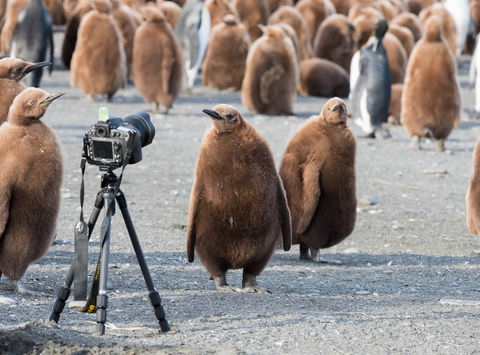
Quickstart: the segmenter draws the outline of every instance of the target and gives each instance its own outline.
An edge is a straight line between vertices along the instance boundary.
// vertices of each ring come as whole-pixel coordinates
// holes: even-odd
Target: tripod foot
[[[97,297],[97,308],[96,312],[97,330],[98,335],[104,335],[105,333],[106,312],[108,303],[108,296],[105,294],[99,294]]]
[[[54,308],[50,316],[49,320],[58,323],[59,318],[65,306],[66,300],[68,299],[71,292],[71,289],[65,286],[64,286],[59,289],[57,299],[55,303]]]
[[[154,307],[155,315],[159,322],[160,328],[162,332],[167,332],[171,329],[165,317],[165,312],[161,304],[161,299],[157,291],[156,290],[152,290],[149,294],[150,301],[153,307]]]

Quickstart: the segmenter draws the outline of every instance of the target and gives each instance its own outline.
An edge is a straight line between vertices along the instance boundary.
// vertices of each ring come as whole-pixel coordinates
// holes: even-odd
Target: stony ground
[[[469,234],[466,225],[465,197],[472,168],[472,153],[480,133],[480,122],[470,117],[474,106],[473,92],[466,88],[467,57],[458,64],[462,89],[462,124],[454,130],[447,142],[448,153],[435,153],[434,142],[426,142],[422,151],[408,150],[409,140],[402,126],[392,128],[392,140],[358,140],[357,165],[358,200],[376,200],[376,205],[359,204],[355,232],[342,243],[323,252],[324,258],[340,261],[341,265],[308,263],[298,260],[298,245],[288,252],[277,252],[259,279],[260,285],[270,290],[271,294],[218,293],[199,261],[188,264],[185,251],[186,221],[195,165],[203,135],[211,126],[211,121],[200,111],[220,103],[228,103],[238,108],[244,116],[268,141],[278,164],[288,141],[309,116],[319,114],[325,99],[297,97],[293,117],[271,117],[252,114],[243,106],[238,92],[220,92],[197,86],[191,94],[181,94],[170,114],[152,116],[156,129],[155,141],[144,149],[143,162],[127,167],[122,186],[157,289],[161,296],[172,331],[160,334],[136,260],[120,215],[114,216],[109,276],[113,288],[109,295],[108,324],[106,336],[96,336],[95,317],[68,309],[63,312],[58,325],[47,321],[53,306],[58,288],[62,285],[73,256],[73,227],[79,215],[80,158],[84,131],[97,120],[98,107],[107,105],[112,115],[123,116],[149,108],[132,85],[118,92],[113,103],[88,102],[80,90],[69,88],[69,72],[60,70],[45,78],[43,87],[50,92],[65,92],[69,94],[52,104],[43,120],[53,127],[61,144],[65,166],[57,239],[45,257],[31,265],[24,278],[25,287],[43,294],[39,298],[14,294],[5,280],[0,281],[0,295],[4,297],[0,307],[0,353],[75,353],[79,354],[142,353],[395,353],[478,353],[480,302],[480,239]],[[86,177],[86,207],[89,212],[99,187],[100,171],[88,165]],[[97,228],[91,243],[90,258],[92,273],[99,245]],[[232,285],[241,286],[241,271],[231,271],[228,276]],[[357,135],[361,133],[355,125],[349,124]]]

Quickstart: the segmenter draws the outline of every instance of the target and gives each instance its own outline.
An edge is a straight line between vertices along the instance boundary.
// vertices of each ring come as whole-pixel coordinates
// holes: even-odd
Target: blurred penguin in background
[[[66,24],[62,46],[62,51],[61,55],[62,61],[67,69],[71,69],[70,68],[71,61],[76,44],[77,40],[78,29],[82,18],[89,12],[92,10],[92,5],[88,2],[82,2],[83,3],[79,3],[68,18]]]
[[[181,88],[182,76],[182,57],[179,46],[176,42],[170,26],[161,10],[154,6],[148,6],[143,8],[143,12],[146,20],[137,30],[135,34],[133,50],[133,72],[135,85],[145,100],[152,105],[152,112],[158,112],[159,105],[163,106],[167,113],[175,99],[176,99]]]
[[[50,73],[52,69],[54,58],[54,48],[52,26],[52,19],[46,8],[41,0],[30,0],[29,4],[19,15],[10,46],[10,56],[31,62],[42,62],[46,60],[47,52],[47,48],[49,48],[49,59],[52,64],[50,67]],[[37,70],[32,73],[30,85],[34,87],[39,87],[44,70]]]
[[[433,16],[427,20],[424,37],[415,47],[409,60],[401,107],[401,120],[408,134],[412,139],[410,149],[420,149],[420,139],[424,137],[436,139],[436,150],[440,152],[445,150],[444,142],[460,118],[460,96],[458,84],[456,78],[456,64],[455,57],[442,35],[442,22],[437,16]]]
[[[0,50],[4,56],[9,56],[11,38],[12,38],[16,25],[18,17],[20,13],[28,4],[30,0],[9,0],[6,7],[4,19],[4,23],[0,35]]]
[[[109,0],[93,0],[93,10],[83,17],[78,32],[78,36],[76,45],[71,62],[71,87],[79,87],[86,93],[91,100],[96,95],[106,95],[109,101],[118,89],[125,86],[126,80],[126,74],[127,74],[125,53],[122,41],[122,35],[111,13],[111,4]]]
[[[262,35],[262,32],[258,25],[266,25],[268,20],[269,14],[269,9],[266,0],[234,0],[233,4],[237,10],[240,20],[245,27],[248,32],[252,43]]]
[[[238,13],[235,7],[231,2],[231,0],[204,0],[205,5],[208,9],[210,16],[211,27],[215,26],[216,24],[220,23],[223,17],[228,14],[232,14],[239,18]]]
[[[335,7],[329,0],[300,0],[296,5],[296,7],[302,14],[307,23],[309,30],[310,38],[312,42],[312,46],[318,28],[325,19],[336,12]]]
[[[390,137],[389,131],[383,129],[388,117],[388,112],[391,96],[391,86],[392,82],[391,73],[386,51],[382,43],[384,37],[388,29],[388,25],[386,20],[382,19],[375,24],[374,36],[365,48],[360,51],[358,63],[352,62],[351,82],[353,86],[351,98],[353,112],[352,113],[356,123],[362,128],[367,135],[366,138],[375,138],[375,132],[380,129],[384,138]],[[354,77],[358,71],[358,80]],[[358,64],[360,68],[353,68]]]
[[[424,29],[425,30],[428,19],[433,16],[437,16],[441,23],[442,27],[442,37],[444,38],[453,54],[455,58],[457,54],[457,46],[456,27],[454,19],[450,12],[446,9],[444,5],[440,3],[437,3],[423,10],[422,11],[419,16],[421,22]]]
[[[292,114],[293,110],[293,102],[296,95],[299,73],[295,49],[290,39],[279,26],[271,25],[263,28],[264,34],[251,46],[247,59],[245,75],[242,85],[242,101],[244,105],[255,112],[272,115]]]
[[[209,42],[211,23],[210,18],[210,14],[207,7],[200,0],[187,0],[183,8],[179,18],[176,24],[174,32],[177,42],[180,46],[183,58],[184,72],[184,85],[187,89],[191,89],[194,85],[195,79],[201,67],[202,63]]]
[[[414,43],[421,39],[422,35],[422,26],[420,21],[418,17],[411,13],[406,12],[397,16],[392,20],[391,24],[396,24],[394,25],[402,26],[407,28],[411,31],[414,38]]]
[[[457,47],[456,56],[459,57],[465,45],[468,31],[471,24],[472,19],[471,17],[469,0],[446,0],[444,4],[445,8],[449,11],[452,16],[455,23],[456,31]]]
[[[220,24],[215,25],[212,29],[211,40],[206,53],[202,68],[203,83],[213,88],[222,89],[233,88],[240,91],[245,72],[246,61],[250,45],[250,41],[248,33],[243,24],[239,23],[234,15],[230,14],[225,16]]]

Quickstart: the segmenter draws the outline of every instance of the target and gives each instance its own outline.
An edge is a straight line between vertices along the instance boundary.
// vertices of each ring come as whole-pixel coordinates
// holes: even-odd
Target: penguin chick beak
[[[64,93],[60,93],[52,95],[51,95],[47,97],[44,101],[40,102],[41,105],[48,105],[55,100],[60,97],[66,94]]]
[[[332,110],[334,112],[339,111],[337,110],[341,110],[341,114],[342,113],[345,111],[345,107],[344,103],[340,102],[342,103],[338,103]]]
[[[42,62],[36,63],[26,68],[23,72],[23,76],[24,76],[32,71],[33,71],[37,69],[52,65],[52,64],[53,63],[45,61],[47,62]]]
[[[202,112],[217,120],[222,120],[224,119],[221,115],[214,111],[209,109],[203,109]]]

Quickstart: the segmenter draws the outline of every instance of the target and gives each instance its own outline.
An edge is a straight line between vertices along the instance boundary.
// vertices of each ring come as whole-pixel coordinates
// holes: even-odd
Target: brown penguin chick
[[[444,142],[452,130],[460,114],[460,101],[459,90],[456,78],[456,61],[452,53],[442,35],[442,27],[441,20],[433,15],[426,23],[424,36],[415,46],[408,63],[407,72],[401,106],[401,120],[409,136],[413,138],[411,148],[420,150],[420,137],[437,138],[437,151],[444,151]]]
[[[406,6],[403,0],[388,0],[395,10],[395,16],[397,16],[406,11]]]
[[[78,36],[76,45],[71,62],[71,86],[75,87],[79,84],[80,88],[89,96],[100,95],[106,95],[109,101],[115,93],[120,87],[124,87],[126,80],[126,60],[125,53],[122,41],[122,35],[111,14],[111,3],[107,0],[93,0],[93,10],[82,18],[78,31]]]
[[[350,71],[350,65],[352,57],[357,47],[355,35],[355,28],[351,21],[345,16],[340,14],[336,14],[329,17],[322,23],[317,32],[314,43],[314,52],[316,57],[327,59],[341,66],[348,72]]]
[[[64,25],[66,20],[63,5],[63,0],[43,0],[44,4],[52,19],[52,24],[55,25]]]
[[[264,34],[251,46],[248,54],[244,79],[242,85],[242,102],[248,108],[257,112],[271,115],[286,114],[291,114],[298,81],[298,68],[295,50],[291,41],[280,27],[276,26],[268,26],[264,28]]]
[[[158,111],[159,103],[165,108],[167,112],[178,95],[181,87],[182,77],[182,56],[180,48],[175,39],[171,28],[161,11],[158,8],[150,6],[143,9],[146,22],[138,28],[135,35],[133,53],[133,72],[135,85],[141,94],[145,101],[152,104],[152,111]]]
[[[290,6],[294,6],[293,0],[267,0],[267,4],[269,9],[270,14],[274,13],[279,7],[286,5]]]
[[[250,45],[250,41],[248,33],[243,24],[239,24],[234,15],[230,14],[224,17],[222,22],[213,27],[210,37],[210,42],[206,52],[202,67],[202,73],[203,83],[213,88],[222,89],[233,88],[240,91],[245,72],[246,61]]]
[[[272,26],[277,26],[281,28],[285,34],[292,42],[293,46],[295,50],[297,62],[298,67],[300,67],[301,60],[300,47],[299,41],[296,33],[294,29],[288,24],[282,22]]]
[[[361,12],[357,15],[351,17],[349,14],[349,19],[353,19],[352,22],[355,28],[356,35],[358,39],[358,48],[361,48],[368,40],[371,36],[374,30],[376,24],[379,20],[383,18],[382,13],[374,8],[369,7],[367,8],[361,8]],[[351,7],[351,13],[355,13],[355,9]]]
[[[411,31],[414,38],[415,43],[421,39],[423,31],[421,23],[418,17],[411,13],[406,12],[399,15],[393,19],[390,25],[396,25],[403,26],[407,28]]]
[[[234,6],[237,10],[240,20],[247,30],[250,37],[250,40],[252,43],[262,35],[262,32],[258,25],[266,25],[270,14],[268,6],[266,0],[234,0],[233,3]]]
[[[438,2],[438,0],[408,0],[407,3],[407,10],[411,13],[418,15],[424,9]]]
[[[23,9],[27,6],[30,0],[8,0],[5,12],[5,19],[0,36],[0,50],[3,55],[6,56],[9,54],[10,48],[10,44],[17,22],[18,16]]]
[[[313,46],[313,42],[317,30],[323,21],[329,16],[337,12],[336,11],[334,6],[330,0],[300,0],[296,5],[296,7],[302,15],[307,23],[308,28],[311,41]]]
[[[280,173],[285,189],[292,219],[292,244],[300,244],[300,258],[309,260],[320,261],[318,252],[319,248],[326,248],[339,243],[347,237],[353,230],[355,224],[357,203],[356,194],[355,163],[356,142],[353,134],[346,124],[347,113],[345,102],[338,98],[332,98],[325,104],[319,117],[315,117],[307,122],[293,137],[287,146],[281,162]],[[307,255],[309,247],[311,255]]]
[[[295,7],[289,6],[282,6],[275,11],[270,17],[268,23],[271,25],[277,24],[283,22],[288,24],[296,31],[299,42],[300,48],[301,60],[303,60],[311,58],[313,54],[308,26],[305,20],[302,15]]]
[[[243,268],[242,286],[246,292],[263,292],[267,291],[258,287],[256,277],[262,272],[281,240],[285,251],[291,248],[291,226],[290,215],[282,183],[276,170],[272,154],[266,142],[253,127],[244,121],[239,112],[230,106],[222,104],[203,112],[211,116],[214,127],[204,136],[196,168],[195,182],[192,190],[187,228],[187,253],[189,262],[193,262],[195,250],[203,265],[212,276],[219,291],[235,291],[226,283],[226,274],[229,269]]]
[[[337,13],[340,14],[347,16],[351,6],[352,0],[331,0],[331,1],[335,7]]]
[[[15,58],[4,58],[0,60],[0,91],[2,94],[0,97],[0,124],[6,121],[9,109],[15,97],[23,91],[26,87],[19,81],[25,77],[31,71],[50,65],[50,62],[31,63]]]
[[[9,278],[17,292],[30,293],[21,288],[18,281],[24,274],[29,264],[43,256],[53,241],[56,221],[60,205],[60,190],[62,178],[62,156],[55,135],[51,129],[39,120],[44,114],[49,104],[63,94],[51,95],[41,89],[28,88],[16,97],[9,111],[8,122],[0,126],[0,153],[2,157],[0,161],[0,273]],[[31,183],[34,176],[35,183]]]
[[[61,55],[62,61],[67,69],[70,69],[71,60],[74,52],[77,40],[78,29],[81,21],[84,16],[93,9],[91,3],[82,1],[73,11],[67,19],[62,46],[62,51]]]
[[[163,12],[167,21],[170,25],[172,29],[173,30],[180,15],[182,8],[176,3],[172,1],[165,1],[158,4],[158,8]]]
[[[413,35],[411,31],[406,27],[397,25],[395,24],[391,24],[393,25],[389,25],[388,32],[394,35],[401,43],[406,52],[408,58],[415,44]]]
[[[232,14],[239,18],[236,8],[232,5],[231,0],[205,0],[205,5],[208,9],[210,14],[211,27],[215,26],[216,24],[220,23],[223,17],[228,14]]]
[[[186,1],[187,0],[167,0],[163,2],[170,2],[174,3],[180,7],[181,8],[183,7]]]
[[[382,43],[386,50],[390,68],[391,73],[392,83],[402,83],[404,82],[407,63],[407,54],[403,46],[396,36],[392,34],[387,32],[384,37]]]
[[[391,99],[388,112],[388,123],[395,125],[401,125],[401,100],[404,84],[393,84],[391,87]]]
[[[419,17],[424,29],[428,20],[432,16],[436,16],[440,19],[442,26],[442,36],[446,41],[452,51],[453,55],[456,57],[457,50],[456,27],[453,17],[450,13],[442,4],[438,3],[431,6],[421,11]]]
[[[470,0],[470,6],[471,18],[476,30],[476,34],[480,32],[480,0]]]
[[[335,63],[325,59],[316,58],[312,58],[301,62],[300,67],[300,81],[298,90],[300,94],[307,96],[334,97],[334,96],[343,97],[348,97],[350,90],[349,76],[344,68]]]
[[[480,141],[478,141],[474,152],[473,161],[473,171],[471,177],[469,186],[466,197],[467,223],[468,228],[471,234],[477,235],[480,234],[480,207],[479,203],[480,199]]]
[[[131,78],[132,73],[133,51],[133,42],[137,26],[129,8],[118,0],[111,0],[112,10],[112,14],[115,21],[122,35],[124,49],[126,58],[127,70],[127,78]]]

